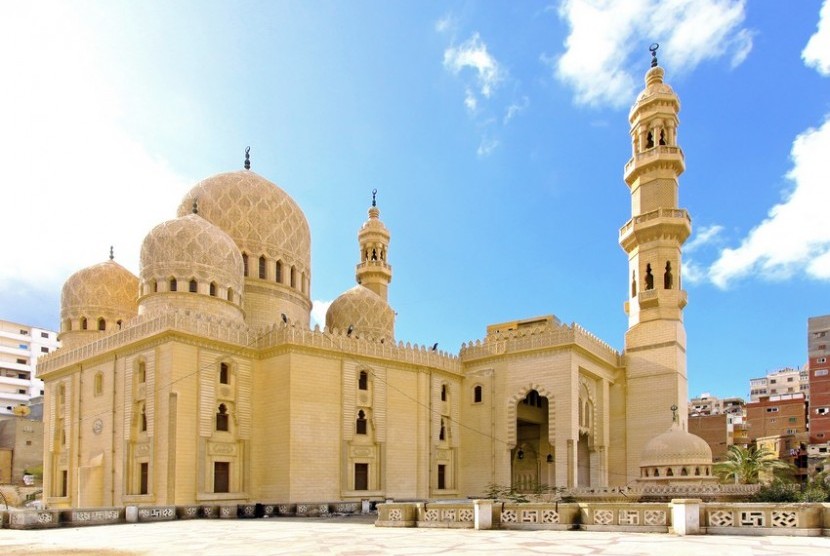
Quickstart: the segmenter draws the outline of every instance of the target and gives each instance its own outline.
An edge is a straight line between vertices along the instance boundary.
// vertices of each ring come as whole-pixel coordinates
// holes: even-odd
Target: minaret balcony
[[[619,243],[628,253],[635,245],[641,245],[654,239],[669,237],[676,239],[681,244],[691,235],[691,219],[686,209],[672,208],[660,208],[636,216],[629,220],[619,231]]]
[[[378,271],[383,272],[387,271],[391,273],[392,269],[391,265],[390,265],[384,261],[378,260],[368,260],[362,262],[357,265],[357,270],[360,271],[364,270],[369,271]]]
[[[684,156],[681,147],[660,145],[637,153],[626,163],[624,170],[624,179],[630,185],[642,174],[650,170],[669,169],[678,177],[685,169]]]

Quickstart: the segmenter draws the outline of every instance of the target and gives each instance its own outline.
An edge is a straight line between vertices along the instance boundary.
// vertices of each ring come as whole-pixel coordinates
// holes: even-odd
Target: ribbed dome
[[[653,467],[679,465],[712,465],[712,451],[706,441],[695,435],[683,430],[675,422],[670,430],[651,439],[645,446],[642,452],[640,464],[641,467]]]
[[[170,277],[181,281],[194,280],[201,283],[215,283],[218,288],[229,289],[239,293],[243,290],[243,264],[240,251],[230,236],[197,214],[191,213],[185,216],[162,223],[151,230],[143,241],[140,258],[140,274],[145,293],[150,293],[154,290],[145,288],[151,281],[167,281]]]
[[[663,79],[665,72],[662,67],[657,66],[650,69],[646,74],[645,79],[646,87],[638,96],[637,100],[638,102],[644,98],[656,94],[660,94],[671,95],[675,97],[674,101],[678,102],[674,91],[671,86],[663,81]]]
[[[308,274],[310,269],[310,233],[308,223],[301,209],[287,193],[271,182],[248,169],[219,174],[201,181],[188,192],[180,204],[177,214],[182,217],[190,212],[193,202],[197,201],[200,215],[223,230],[234,240],[241,251],[257,257],[262,256],[296,266],[298,271]]]
[[[358,285],[342,294],[331,303],[326,315],[326,325],[330,330],[335,328],[341,331],[346,331],[353,326],[353,334],[360,336],[367,336],[377,339],[394,339],[394,327],[395,313],[385,300],[365,287]]]
[[[61,320],[85,317],[89,319],[106,318],[129,319],[137,314],[138,278],[125,268],[112,259],[80,270],[68,278],[63,287],[61,297]]]

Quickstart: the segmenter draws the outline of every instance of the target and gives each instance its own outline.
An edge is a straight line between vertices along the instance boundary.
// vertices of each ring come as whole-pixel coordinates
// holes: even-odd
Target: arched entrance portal
[[[531,492],[541,484],[553,484],[553,478],[549,477],[548,460],[552,460],[551,449],[548,443],[549,403],[547,397],[540,395],[536,389],[529,391],[523,400],[517,402],[516,421],[516,446],[511,453],[511,479],[513,488],[521,492]]]

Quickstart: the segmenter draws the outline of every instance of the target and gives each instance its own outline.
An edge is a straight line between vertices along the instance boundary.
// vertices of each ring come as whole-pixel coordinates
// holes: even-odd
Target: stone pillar
[[[475,530],[487,530],[492,529],[492,520],[493,500],[473,500],[474,508],[474,526]]]
[[[672,523],[672,528],[675,534],[680,536],[700,534],[700,505],[703,501],[699,499],[671,499]]]
[[[127,505],[125,511],[125,516],[126,522],[131,523],[136,523],[138,520],[138,506],[133,506]]]

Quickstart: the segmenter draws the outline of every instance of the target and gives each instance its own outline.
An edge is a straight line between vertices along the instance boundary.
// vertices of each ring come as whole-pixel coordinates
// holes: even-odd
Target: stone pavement
[[[727,554],[731,556],[787,554],[830,554],[830,537],[677,536],[665,534],[615,533],[576,531],[479,531],[462,529],[375,528],[365,516],[338,519],[282,518],[247,520],[196,520],[23,531],[0,529],[0,554],[66,554],[70,555],[173,554],[250,554],[261,556],[272,554],[326,554],[349,555],[398,554],[405,555],[428,554],[555,554],[697,556]]]

